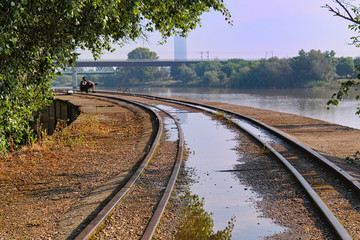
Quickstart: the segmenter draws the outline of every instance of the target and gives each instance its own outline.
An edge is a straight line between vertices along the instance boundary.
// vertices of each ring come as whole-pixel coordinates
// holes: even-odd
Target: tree
[[[293,71],[295,83],[294,81],[293,86],[296,87],[304,87],[308,82],[317,81],[329,81],[333,80],[335,76],[335,72],[334,61],[335,52],[331,51],[332,52],[325,52],[323,53],[319,50],[311,50],[310,52],[306,52],[303,50],[299,51],[299,56],[293,58],[291,64]]]
[[[260,63],[257,61],[248,61],[241,59],[229,59],[223,66],[222,70],[224,69],[229,79],[227,84],[229,87],[242,88],[251,88],[251,86],[254,86],[254,82],[252,81],[251,74],[256,66]]]
[[[251,86],[254,86],[254,80],[253,82],[251,77],[250,77],[252,69],[251,70],[250,66],[244,66],[246,67],[241,67],[238,71],[232,74],[229,79],[229,87],[236,88],[251,88]]]
[[[186,86],[188,82],[194,81],[197,77],[196,72],[191,68],[183,64],[184,65],[179,66],[171,67],[171,75],[173,79],[182,81]]]
[[[337,16],[349,21],[351,23],[348,27],[352,30],[359,32],[360,30],[360,7],[358,7],[354,5],[348,1],[342,0],[334,0],[334,1],[338,7],[334,7],[328,4],[327,3],[324,7],[326,8],[336,16]],[[359,48],[360,44],[359,36],[355,36],[351,38],[353,40],[353,44],[355,44]]]
[[[326,8],[336,16],[340,17],[350,22],[349,29],[350,29],[360,34],[360,8],[352,4],[349,1],[335,0],[334,1],[337,7],[334,7],[328,4],[324,6]],[[344,96],[347,96],[349,92],[353,89],[358,90],[357,86],[360,86],[360,81],[352,79],[341,83],[340,89],[332,95],[331,99],[328,101],[328,105],[333,105],[337,106],[344,98]],[[359,36],[355,36],[351,38],[355,46],[360,47],[360,43]],[[360,66],[356,66],[358,74],[356,78],[360,79]],[[360,115],[360,109],[358,106],[356,114]],[[356,94],[356,99],[359,100],[360,98],[360,94]]]
[[[138,84],[136,85],[142,84],[153,81],[155,78],[156,72],[159,70],[155,67],[129,67],[128,69],[128,73],[127,77],[132,84]],[[128,60],[143,60],[158,59],[158,56],[156,52],[150,51],[150,49],[141,47],[139,47],[135,49],[128,53]]]
[[[128,53],[128,60],[134,60],[132,59],[139,60],[154,59],[152,60],[158,59],[157,53],[152,51],[150,51],[150,49],[142,47],[139,47],[135,49]]]
[[[221,71],[225,73],[227,77],[229,77],[237,70],[235,70],[237,65],[233,63],[229,62],[227,62],[221,67]]]
[[[198,77],[203,77],[205,72],[208,71],[219,71],[221,67],[221,63],[216,61],[203,61],[205,62],[201,62],[195,65],[195,69],[194,69]]]
[[[290,87],[291,82],[289,81],[291,72],[292,70],[288,59],[280,59],[276,57],[269,58],[271,59],[265,60],[266,59],[261,60],[258,66],[254,71],[256,81],[256,85],[262,88],[283,88]]]
[[[354,59],[353,57],[354,66],[356,66],[360,65],[360,57],[355,57]]]
[[[205,86],[214,87],[220,87],[221,85],[220,81],[218,77],[218,72],[216,71],[206,71],[204,74],[203,79],[203,83],[204,81]]]
[[[10,0],[0,2],[0,152],[22,142],[25,136],[31,137],[31,131],[29,127],[33,112],[39,109],[52,100],[51,87],[51,79],[58,75],[57,71],[58,67],[63,68],[74,63],[78,55],[76,49],[89,49],[93,54],[94,58],[99,58],[103,50],[112,50],[111,44],[116,42],[123,46],[128,40],[134,40],[150,32],[159,31],[165,41],[168,36],[176,34],[183,36],[200,24],[200,18],[201,14],[213,9],[222,13],[230,24],[230,14],[221,0],[168,1],[158,0],[139,0],[135,1],[125,0],[64,0],[60,1],[46,0]]]
[[[340,76],[345,76],[349,75],[353,73],[355,69],[354,67],[354,63],[353,58],[349,57],[341,57],[337,60],[336,67],[336,73]]]

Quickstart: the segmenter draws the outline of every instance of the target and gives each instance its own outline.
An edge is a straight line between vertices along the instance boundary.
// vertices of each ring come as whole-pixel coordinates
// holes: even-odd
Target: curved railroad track
[[[106,205],[77,235],[74,239],[87,239],[98,234],[98,230],[113,210],[123,204],[125,196],[131,198],[135,191],[141,191],[150,188],[149,184],[159,183],[159,186],[155,186],[156,189],[153,188],[153,193],[150,198],[152,215],[147,217],[147,222],[143,222],[137,226],[143,239],[151,239],[160,220],[162,214],[170,197],[176,181],[181,165],[184,142],[182,130],[178,122],[167,112],[151,106],[134,101],[116,98],[111,98],[112,100],[121,101],[136,105],[146,109],[151,112],[158,122],[158,128],[156,136],[152,145],[147,155],[134,173],[128,181],[110,201]],[[174,160],[163,163],[157,163],[157,153],[161,152],[162,145],[167,140],[164,131],[167,128],[176,129],[177,134],[176,141],[172,140],[170,142],[176,142],[176,156],[170,156]],[[151,169],[151,165],[157,164],[167,164],[160,180],[158,174],[154,173],[154,169]],[[164,121],[167,117],[171,121]]]
[[[151,108],[156,115],[158,110],[154,110],[154,106],[159,105],[159,103],[190,107],[213,114],[221,115],[225,119],[227,119],[241,129],[249,134],[281,161],[281,162],[296,179],[311,199],[313,203],[321,212],[326,219],[330,227],[335,233],[338,239],[355,239],[359,234],[359,229],[347,223],[349,222],[360,221],[360,215],[359,211],[360,201],[359,195],[360,191],[360,183],[344,171],[316,152],[275,129],[256,120],[240,114],[223,109],[217,108],[207,105],[191,102],[138,94],[134,95],[122,94],[122,100],[134,104],[142,104],[139,102],[147,102],[143,107]],[[151,239],[162,212],[171,193],[171,187],[165,190],[167,194],[158,206],[162,206],[160,210],[154,210],[155,214],[149,225],[149,230],[144,230],[143,239]],[[85,239],[90,236],[105,218],[105,214],[101,214],[100,221],[96,220],[96,224],[89,224],[95,226],[90,234],[80,234],[76,239]],[[184,140],[180,129],[179,132],[179,150],[177,156],[177,165],[181,159],[182,147],[180,143]],[[96,96],[120,100],[120,98],[109,95],[109,92],[102,92],[108,95],[93,94]],[[178,169],[180,165],[178,165],[171,177],[172,186],[175,182]],[[355,221],[346,221],[351,217]],[[131,187],[127,186],[126,192]],[[152,108],[149,104],[149,102],[153,104]],[[162,119],[159,115],[157,119]],[[176,123],[177,127],[181,127]]]

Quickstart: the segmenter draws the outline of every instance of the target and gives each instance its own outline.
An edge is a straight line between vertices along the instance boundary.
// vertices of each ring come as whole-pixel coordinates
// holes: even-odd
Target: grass
[[[48,135],[46,129],[43,129],[41,124],[38,121],[37,126],[37,130],[36,134],[37,136],[28,146],[23,146],[22,150],[27,150],[38,151],[50,149],[57,149],[63,147],[68,147],[72,149],[76,147],[83,147],[86,142],[86,136],[90,133],[94,133],[99,135],[103,135],[105,134],[100,125],[97,114],[84,114],[79,117],[79,121],[77,121],[71,124],[68,124],[68,120],[58,120],[56,127],[52,135]]]
[[[225,113],[226,112],[220,111],[218,111],[214,114],[215,118],[226,121],[226,123],[231,124],[233,123],[232,118],[233,120],[233,115],[230,114],[228,117]]]
[[[354,164],[357,162],[359,162],[360,158],[360,151],[357,151],[355,154],[350,157],[346,157],[345,160],[345,162],[349,163]]]

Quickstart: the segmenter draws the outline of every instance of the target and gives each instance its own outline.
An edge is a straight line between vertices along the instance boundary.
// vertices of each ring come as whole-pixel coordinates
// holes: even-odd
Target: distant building
[[[187,60],[187,39],[184,37],[175,36],[174,45],[174,59],[177,60]]]

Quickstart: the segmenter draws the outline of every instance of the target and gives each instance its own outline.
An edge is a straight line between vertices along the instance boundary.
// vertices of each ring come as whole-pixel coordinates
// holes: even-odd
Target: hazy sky
[[[353,57],[360,56],[360,48],[348,45],[351,41],[350,37],[357,34],[348,28],[349,22],[335,16],[326,9],[321,7],[327,3],[337,6],[330,0],[223,0],[230,11],[233,19],[233,26],[229,26],[221,14],[213,11],[202,16],[202,26],[191,32],[187,40],[187,46],[188,58],[197,59],[201,57],[201,51],[205,52],[209,51],[210,58],[218,58],[222,59],[233,58],[255,59],[276,56],[281,58],[296,56],[301,49],[308,51],[312,49],[324,51],[334,50],[337,57],[344,56],[349,56]],[[115,53],[106,53],[102,59],[127,59],[127,53],[137,47],[146,47],[158,54],[161,59],[174,59],[174,42],[173,38],[168,39],[167,43],[159,46],[158,42],[161,38],[157,33],[150,37],[148,43],[142,40],[117,49]],[[90,54],[84,54],[79,58],[91,58]]]

